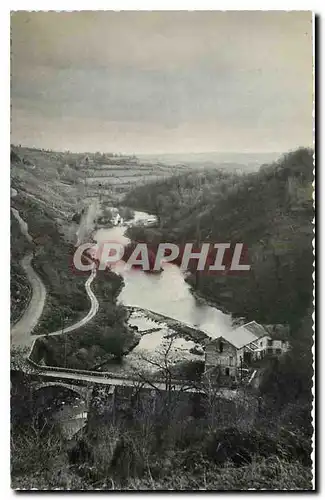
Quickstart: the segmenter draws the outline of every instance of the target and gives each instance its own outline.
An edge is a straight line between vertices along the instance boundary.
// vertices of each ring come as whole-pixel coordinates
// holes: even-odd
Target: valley
[[[77,155],[15,148],[12,165],[12,287],[13,291],[12,360],[15,397],[26,392],[31,400],[27,407],[41,419],[46,418],[56,430],[52,437],[60,436],[69,448],[86,440],[92,450],[98,449],[98,440],[112,439],[106,432],[102,422],[115,423],[120,430],[135,431],[135,415],[146,418],[174,442],[179,429],[196,439],[189,417],[200,423],[200,434],[208,426],[221,437],[224,428],[237,436],[224,457],[230,457],[241,444],[237,432],[246,433],[248,442],[256,441],[255,426],[262,437],[288,449],[288,438],[281,434],[284,427],[295,429],[309,403],[308,386],[289,384],[290,396],[277,393],[276,387],[283,380],[308,380],[308,363],[296,364],[307,348],[310,339],[305,321],[309,300],[307,295],[298,297],[299,313],[277,307],[271,294],[276,292],[279,302],[286,299],[287,289],[277,273],[279,287],[274,291],[270,285],[274,272],[278,272],[289,257],[296,266],[301,255],[294,255],[297,243],[287,230],[289,224],[297,224],[302,230],[299,249],[308,253],[310,207],[308,196],[309,168],[302,153],[254,172],[247,173],[212,167],[196,170],[189,166],[147,165],[132,157],[108,159],[89,154]],[[160,242],[211,241],[213,237],[248,242],[254,257],[253,278],[236,278],[239,287],[226,277],[200,276],[189,271],[185,277],[175,262],[158,275],[120,268],[84,275],[75,272],[71,265],[75,245],[88,241],[121,241],[125,244],[141,241],[154,245]],[[272,359],[263,364],[258,388],[249,387],[241,372],[241,384],[229,388],[204,377],[204,350],[207,339],[229,334],[234,327],[233,320],[244,322],[252,317],[271,322],[286,322],[290,325],[292,349],[278,364]],[[239,198],[243,215],[250,209],[245,203],[255,204],[254,184],[278,176],[275,185],[284,202],[276,204],[283,209],[272,234],[264,233],[267,223],[257,217],[252,227],[236,221],[236,208],[228,215],[227,204]],[[306,438],[295,432],[294,453],[285,470],[293,465],[308,484],[308,452],[299,458],[298,441]],[[105,459],[112,465],[123,438],[115,439],[115,451]],[[264,240],[265,258],[261,260],[256,234]],[[148,431],[152,445],[160,448],[158,437]],[[29,297],[24,304],[17,301],[27,288]],[[217,475],[224,471],[224,459],[219,458]],[[275,269],[267,278],[263,267],[270,269],[275,261]],[[296,268],[292,266],[284,280],[288,282]],[[21,405],[17,403],[13,419],[19,422],[18,410]],[[274,306],[270,311],[265,304],[271,299]],[[262,297],[265,282],[269,297]],[[250,290],[250,295],[244,298],[243,290]],[[262,456],[269,457],[273,454],[265,450]],[[206,441],[205,457],[211,444]],[[257,467],[264,467],[260,456]],[[272,209],[272,197],[266,194]],[[295,279],[304,280],[304,273]]]

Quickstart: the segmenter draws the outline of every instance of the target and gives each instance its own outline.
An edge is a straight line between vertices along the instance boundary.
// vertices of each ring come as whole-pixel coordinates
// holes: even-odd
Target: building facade
[[[279,356],[288,351],[290,347],[288,340],[273,338],[268,328],[264,327],[253,321],[230,331],[225,335],[210,340],[206,343],[205,350],[205,373],[217,373],[223,376],[237,378],[242,376],[243,370],[247,369],[251,363],[268,355],[274,355]]]
[[[206,345],[205,352],[205,371],[216,371],[216,368],[222,374],[228,376],[236,376],[238,367],[241,361],[240,358],[242,355],[242,351],[238,349],[224,338],[220,337],[213,340]]]

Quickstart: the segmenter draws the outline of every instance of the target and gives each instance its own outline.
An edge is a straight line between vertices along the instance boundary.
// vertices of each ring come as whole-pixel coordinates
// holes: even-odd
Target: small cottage
[[[266,355],[280,355],[289,349],[289,344],[288,340],[278,339],[270,327],[265,327],[254,321],[252,321],[233,330],[217,338],[209,340],[206,344],[205,349],[205,373],[209,372],[218,371],[219,374],[227,376],[236,377],[243,368],[249,366],[251,362],[262,358]]]

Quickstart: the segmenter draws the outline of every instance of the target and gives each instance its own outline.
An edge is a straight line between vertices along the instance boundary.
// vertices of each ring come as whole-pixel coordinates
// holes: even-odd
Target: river
[[[136,306],[159,313],[208,332],[213,338],[228,333],[232,328],[232,317],[214,307],[207,305],[201,300],[196,299],[192,294],[189,286],[184,279],[184,275],[176,265],[170,264],[165,265],[162,274],[152,274],[126,268],[125,263],[120,263],[114,270],[123,276],[125,284],[119,297],[119,301],[128,306]],[[82,399],[74,395],[58,392],[56,388],[46,388],[40,395],[40,409],[44,406],[44,415],[51,415],[51,420],[59,425],[64,436],[69,439],[78,431],[84,427],[88,416],[87,406]],[[125,373],[130,372],[156,369],[147,359],[151,357],[159,361],[165,338],[170,330],[162,325],[160,330],[143,335],[138,345],[127,355],[123,359],[122,363],[109,363],[109,370],[117,373],[121,372]],[[191,353],[190,349],[194,347],[196,343],[178,337],[174,342],[170,352],[171,359],[175,362],[185,360],[203,360],[200,355]],[[117,241],[126,245],[130,240],[124,235],[128,225],[119,225],[109,229],[104,228],[97,230],[93,236],[98,243],[106,241]],[[136,212],[131,224],[148,224],[154,221],[153,217],[143,212]],[[137,324],[140,332],[142,322],[145,328],[158,326],[144,318],[133,319],[133,324]],[[86,316],[89,320],[89,315],[97,312],[98,303],[96,298],[95,305]],[[75,329],[79,323],[69,329]]]
[[[136,306],[151,310],[208,332],[213,339],[232,330],[232,318],[218,309],[207,304],[193,296],[188,285],[184,279],[184,275],[177,265],[165,264],[163,272],[159,274],[147,273],[134,269],[127,269],[123,263],[119,263],[114,270],[123,276],[125,284],[118,300],[127,306]],[[126,245],[130,240],[124,235],[128,226],[120,225],[109,229],[101,228],[95,232],[94,239],[99,243],[111,241],[120,242]],[[136,212],[132,224],[134,225],[140,223],[144,224],[152,222],[152,216],[143,212]]]

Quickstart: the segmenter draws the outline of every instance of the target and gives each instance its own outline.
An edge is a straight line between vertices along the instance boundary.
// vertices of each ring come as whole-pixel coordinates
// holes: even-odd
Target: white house
[[[280,355],[285,352],[286,352],[290,349],[289,336],[289,327],[284,325],[278,324],[273,325],[265,325],[266,330],[270,333],[272,341],[267,344],[266,354],[276,355]]]
[[[286,340],[280,340],[272,338],[272,333],[269,328],[261,325],[254,321],[252,321],[233,330],[215,339],[212,339],[207,342],[205,348],[205,372],[213,371],[217,369],[223,375],[236,377],[238,372],[253,361],[261,358],[268,354],[276,355],[280,355],[289,349],[289,342]]]

